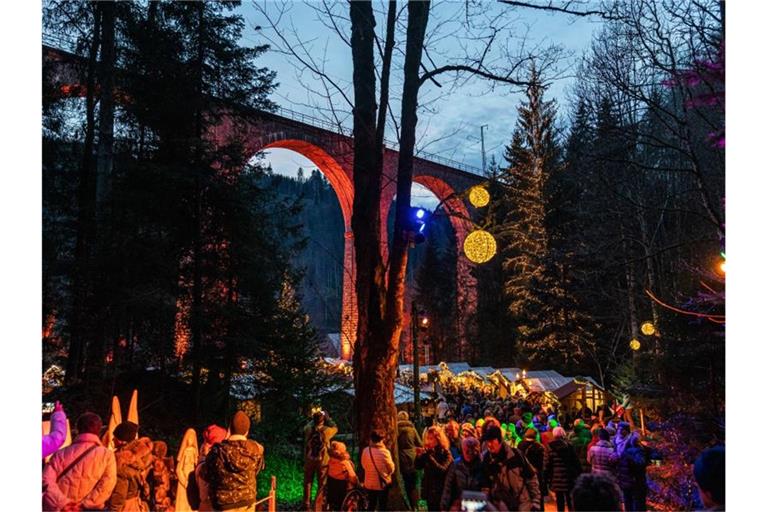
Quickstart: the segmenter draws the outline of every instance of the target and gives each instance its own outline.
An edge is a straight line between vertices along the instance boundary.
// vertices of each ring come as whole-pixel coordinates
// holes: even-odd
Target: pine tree
[[[506,193],[504,199],[508,210],[503,226],[499,231],[502,245],[503,269],[505,278],[504,289],[507,306],[518,331],[521,349],[527,359],[538,363],[564,361],[576,348],[573,339],[565,336],[570,318],[565,299],[563,262],[556,259],[552,249],[553,235],[548,217],[549,198],[547,194],[549,179],[559,170],[561,165],[555,130],[556,107],[553,100],[544,101],[545,87],[533,67],[526,98],[518,109],[518,119],[511,143],[506,149],[504,157],[509,165],[504,176]]]

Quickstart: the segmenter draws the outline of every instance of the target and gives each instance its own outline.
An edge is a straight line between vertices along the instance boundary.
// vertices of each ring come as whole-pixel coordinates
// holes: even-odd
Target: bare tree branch
[[[570,8],[571,2],[567,2],[564,4],[559,6],[550,1],[546,4],[537,4],[529,2],[510,0],[497,0],[501,3],[517,7],[519,7],[563,13],[571,15],[586,17],[595,16],[608,20],[617,20],[619,18],[605,11],[599,10],[574,10]]]

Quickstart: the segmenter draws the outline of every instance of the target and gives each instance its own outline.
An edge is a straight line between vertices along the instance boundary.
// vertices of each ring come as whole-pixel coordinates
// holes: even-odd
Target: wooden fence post
[[[277,508],[276,507],[276,477],[272,474],[270,482],[270,489],[268,505],[268,512],[276,512]]]

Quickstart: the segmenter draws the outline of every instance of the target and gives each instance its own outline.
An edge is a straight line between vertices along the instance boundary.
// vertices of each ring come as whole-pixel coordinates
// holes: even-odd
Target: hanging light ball
[[[469,193],[469,197],[470,203],[474,206],[478,208],[484,207],[489,204],[490,199],[490,195],[486,188],[480,185],[476,185],[471,188]]]
[[[478,264],[487,262],[495,255],[497,248],[495,240],[489,232],[482,230],[476,230],[469,234],[464,241],[464,252],[467,258],[471,261]]]
[[[635,339],[632,339],[629,344],[630,348],[634,351],[635,351],[639,350],[641,345],[640,344],[639,340]]]
[[[645,321],[641,326],[641,331],[644,335],[649,336],[653,335],[656,331],[655,327],[653,323],[649,321]]]

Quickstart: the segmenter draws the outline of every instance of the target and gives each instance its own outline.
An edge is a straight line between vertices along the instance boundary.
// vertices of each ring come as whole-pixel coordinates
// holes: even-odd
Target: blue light
[[[426,224],[423,224],[419,227],[418,232],[423,234],[426,226]]]
[[[421,219],[424,218],[425,214],[425,210],[420,208],[418,208],[415,214],[417,219]]]

